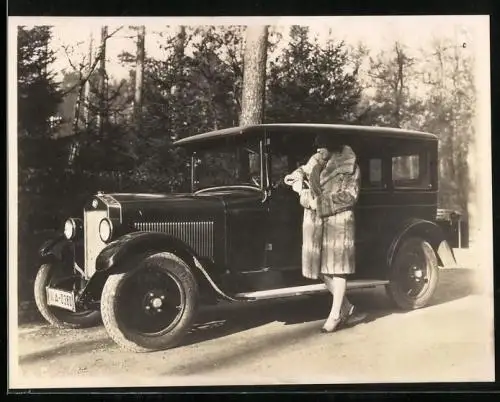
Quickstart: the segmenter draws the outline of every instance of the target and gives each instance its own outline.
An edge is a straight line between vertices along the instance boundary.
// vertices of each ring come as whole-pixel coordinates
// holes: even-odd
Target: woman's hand
[[[296,192],[300,194],[303,188],[303,181],[301,180],[296,180],[292,185],[292,189]]]
[[[317,198],[313,198],[310,202],[310,208],[313,210],[317,210]]]
[[[300,198],[300,203],[304,208],[309,209],[316,210],[317,206],[317,200],[312,194],[310,189],[304,189],[299,192]]]
[[[289,174],[284,177],[284,183],[289,186],[294,186],[297,182],[302,183],[304,179],[304,175],[302,171],[298,169],[293,172]],[[298,186],[297,184],[296,187]]]

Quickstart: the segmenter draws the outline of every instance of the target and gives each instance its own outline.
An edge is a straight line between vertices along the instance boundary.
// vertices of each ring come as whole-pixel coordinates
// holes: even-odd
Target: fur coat
[[[300,195],[300,203],[304,207],[303,228],[302,263],[302,271],[304,276],[311,279],[317,279],[322,274],[351,274],[355,272],[354,246],[355,224],[353,207],[357,201],[359,194],[360,173],[353,150],[348,146],[344,146],[342,152],[332,154],[328,160],[324,161],[318,153],[312,156],[307,163],[285,177],[285,183],[291,186]],[[304,189],[304,183],[308,188]]]

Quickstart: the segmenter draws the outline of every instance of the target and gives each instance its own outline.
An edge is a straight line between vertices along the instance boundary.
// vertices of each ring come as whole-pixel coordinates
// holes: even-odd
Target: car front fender
[[[120,273],[132,268],[127,262],[136,257],[146,253],[167,251],[172,252],[185,260],[188,264],[194,268],[194,273],[198,279],[206,281],[215,292],[225,299],[233,301],[239,301],[239,299],[231,296],[226,292],[222,290],[216,278],[220,272],[209,274],[206,268],[201,262],[194,250],[180,240],[168,234],[155,232],[134,232],[123,236],[111,243],[101,251],[96,261],[96,279],[104,277],[110,274]]]
[[[63,234],[61,235],[45,241],[39,249],[39,256],[43,262],[54,258],[59,261],[63,261],[69,248],[71,244],[71,241],[66,239]]]
[[[125,263],[132,257],[151,252],[171,251],[180,254],[179,256],[187,256],[185,255],[196,256],[195,252],[187,245],[175,237],[163,233],[145,232],[134,232],[123,236],[112,242],[101,251],[96,260],[96,272],[103,272],[109,271],[118,272],[123,272],[127,265]]]
[[[387,266],[390,267],[398,247],[405,238],[412,236],[417,236],[422,238],[430,243],[437,255],[439,259],[440,266],[448,268],[454,268],[458,265],[452,249],[447,241],[444,233],[440,226],[433,222],[419,219],[412,219],[407,221],[396,231],[396,235],[393,239],[387,255]]]

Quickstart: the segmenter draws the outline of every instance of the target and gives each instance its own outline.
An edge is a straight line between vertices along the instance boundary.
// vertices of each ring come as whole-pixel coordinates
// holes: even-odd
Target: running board
[[[319,293],[323,293],[328,291],[324,283],[319,284],[291,287],[281,288],[259,291],[239,293],[235,296],[239,298],[257,300],[272,299],[286,297],[291,297]],[[347,289],[349,290],[353,289],[372,288],[374,287],[388,284],[389,280],[355,280],[347,282]]]

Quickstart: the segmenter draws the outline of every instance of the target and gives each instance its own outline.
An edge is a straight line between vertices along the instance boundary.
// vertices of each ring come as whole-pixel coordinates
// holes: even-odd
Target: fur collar
[[[356,156],[354,152],[351,147],[346,145],[340,153],[335,153],[330,157],[325,166],[322,170],[320,174],[320,184],[322,185],[327,182],[334,178],[337,174],[353,174],[355,170],[356,162]]]

